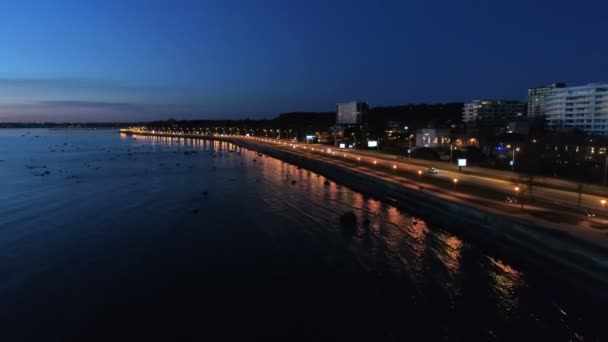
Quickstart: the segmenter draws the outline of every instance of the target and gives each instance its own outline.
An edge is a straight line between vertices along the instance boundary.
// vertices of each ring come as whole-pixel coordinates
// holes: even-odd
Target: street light
[[[456,188],[457,182],[458,184],[458,179],[456,178],[454,178],[453,181],[454,188]]]
[[[453,162],[453,147],[454,147],[450,142],[450,164],[454,163]]]
[[[601,200],[600,203],[601,201],[602,209],[606,208],[605,207],[605,205],[607,201],[605,200]]]
[[[418,175],[421,176],[422,176],[422,171],[420,170],[418,170]]]
[[[516,152],[519,152],[520,150],[519,146],[518,148],[514,147],[512,151],[513,151],[512,162],[512,171],[514,171],[515,167],[515,156]]]
[[[517,185],[514,189],[516,193],[518,193],[520,198],[521,208],[524,209],[524,190],[522,189],[518,186]]]

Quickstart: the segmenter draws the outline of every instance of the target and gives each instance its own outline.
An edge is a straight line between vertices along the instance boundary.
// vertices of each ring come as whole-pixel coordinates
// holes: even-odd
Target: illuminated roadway
[[[520,194],[514,190],[517,186],[527,199],[530,195],[527,176],[521,178],[515,173],[488,169],[463,167],[463,173],[458,173],[458,167],[441,162],[437,162],[408,158],[401,158],[376,152],[340,149],[325,145],[311,144],[302,144],[280,140],[261,138],[248,138],[284,149],[296,150],[314,157],[323,151],[323,156],[330,156],[353,160],[360,158],[359,162],[363,165],[372,166],[375,159],[377,166],[390,168],[394,165],[401,171],[408,171],[415,175],[420,171],[429,176],[450,182],[457,178],[459,183],[468,183],[491,190],[504,193],[504,197],[509,196],[520,198]],[[532,194],[535,200],[562,206],[567,206],[579,211],[583,216],[585,208],[602,213],[602,200],[608,199],[608,195],[598,195],[599,191],[606,192],[598,186],[585,185],[583,189],[592,188],[593,194],[584,192],[581,198],[581,209],[578,205],[579,196],[576,183],[557,179],[535,178],[533,181]],[[428,175],[427,171],[431,167],[438,169],[438,174]],[[329,149],[333,153],[326,153]]]

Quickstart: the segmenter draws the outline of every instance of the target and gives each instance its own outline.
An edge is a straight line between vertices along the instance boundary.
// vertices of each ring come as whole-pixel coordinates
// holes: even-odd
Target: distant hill
[[[335,124],[336,116],[336,112],[292,112],[281,114],[272,120],[280,125],[290,126],[313,125],[320,125],[328,127]]]

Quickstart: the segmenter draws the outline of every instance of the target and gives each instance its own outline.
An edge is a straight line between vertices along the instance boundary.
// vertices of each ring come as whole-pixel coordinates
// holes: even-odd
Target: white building
[[[511,121],[519,120],[525,118],[526,104],[520,101],[502,100],[477,100],[465,104],[463,111],[463,122],[470,122],[480,121],[493,122],[498,122],[505,123]]]
[[[552,130],[573,129],[579,129],[589,134],[596,135],[608,135],[608,84],[590,84],[588,85],[554,89],[552,95],[547,97],[546,108],[546,117],[547,127]]]
[[[551,96],[554,90],[567,87],[565,83],[554,83],[528,89],[528,105],[527,116],[530,118],[538,118],[543,117],[546,113],[546,101],[547,97]]]

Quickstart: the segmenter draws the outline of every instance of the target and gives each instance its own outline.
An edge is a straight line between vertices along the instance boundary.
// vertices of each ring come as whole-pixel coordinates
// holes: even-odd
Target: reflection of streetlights
[[[602,209],[606,208],[605,207],[605,205],[607,201],[605,200],[601,200],[600,203],[601,201]]]
[[[422,176],[422,171],[420,170],[418,170],[418,175],[421,176]]]
[[[454,188],[456,188],[457,182],[458,184],[458,179],[456,178],[454,178],[453,181]]]

